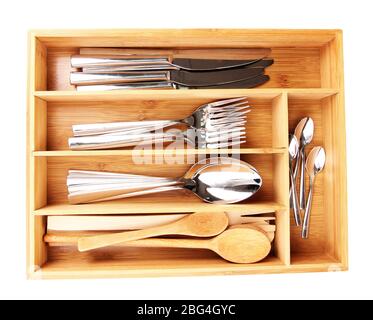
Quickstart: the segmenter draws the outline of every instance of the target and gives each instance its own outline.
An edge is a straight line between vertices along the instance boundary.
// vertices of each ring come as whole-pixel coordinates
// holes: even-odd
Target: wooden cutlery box
[[[237,30],[214,29],[193,30],[38,30],[29,33],[29,53],[27,155],[27,274],[32,279],[195,275],[276,273],[342,271],[348,269],[345,122],[342,41],[342,32],[338,30]],[[205,250],[133,248],[108,248],[81,254],[74,247],[48,247],[43,240],[48,215],[112,215],[190,212],[219,210],[247,213],[273,213],[276,217],[276,234],[271,255],[259,263],[246,265],[226,262],[213,253]],[[100,47],[123,48],[140,51],[148,49],[182,56],[192,52],[198,58],[198,49],[218,50],[222,59],[244,58],[251,48],[270,48],[274,64],[266,69],[271,81],[255,89],[147,90],[77,92],[69,84],[70,56],[85,47]],[[210,101],[247,95],[253,109],[248,116],[246,142],[240,149],[226,150],[155,150],[151,149],[136,151],[144,160],[142,164],[135,161],[131,150],[70,151],[67,142],[73,124],[82,123],[166,119],[180,119],[190,114],[197,106]],[[234,154],[257,168],[263,179],[263,187],[254,197],[243,203],[220,206],[205,203],[186,191],[169,192],[128,199],[81,205],[71,205],[67,203],[66,175],[68,169],[102,170],[174,177],[182,176],[191,164],[181,160],[198,158],[201,153],[227,155]],[[315,124],[315,135],[310,147],[320,145],[325,148],[327,158],[325,168],[316,179],[309,240],[301,239],[299,228],[295,227],[289,208],[289,182],[288,133],[294,130],[296,123],[304,116],[311,116]],[[233,58],[231,49],[236,49]]]

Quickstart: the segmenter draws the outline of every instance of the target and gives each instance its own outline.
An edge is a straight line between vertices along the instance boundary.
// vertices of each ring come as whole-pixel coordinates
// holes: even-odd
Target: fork
[[[184,119],[174,120],[104,123],[93,124],[73,125],[73,131],[74,137],[69,139],[69,147],[74,150],[101,149],[133,146],[139,143],[152,143],[181,140],[193,144],[199,148],[222,148],[246,142],[241,139],[245,134],[246,113],[250,112],[248,103],[245,97],[223,100],[202,105],[192,114]],[[164,128],[177,124],[182,124],[187,125],[188,129],[194,129],[180,132],[152,132]]]

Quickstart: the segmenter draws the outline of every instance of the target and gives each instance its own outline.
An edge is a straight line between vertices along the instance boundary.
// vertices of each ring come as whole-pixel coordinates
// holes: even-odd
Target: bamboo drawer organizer
[[[29,54],[27,176],[28,261],[27,270],[29,277],[35,279],[109,277],[270,273],[308,272],[346,270],[348,266],[347,249],[347,218],[346,167],[342,41],[342,33],[337,30],[207,30],[99,30],[85,31],[44,30],[30,32]],[[132,150],[68,151],[67,139],[71,134],[71,124],[114,121],[181,118],[189,114],[198,106],[208,101],[247,95],[253,110],[248,116],[247,142],[238,150],[219,150],[219,154],[239,153],[241,159],[255,166],[263,178],[263,188],[247,202],[225,206],[208,205],[187,192],[173,192],[85,205],[71,205],[67,204],[66,176],[68,168],[125,172],[174,177],[180,176],[189,168],[187,164],[144,163],[140,165],[133,162]],[[48,215],[100,215],[189,212],[219,209],[242,212],[273,212],[276,216],[277,231],[271,255],[260,263],[245,265],[228,263],[208,251],[173,249],[108,248],[88,253],[79,253],[74,248],[48,247],[43,241]],[[113,47],[158,50],[180,55],[191,49],[225,49],[222,58],[232,58],[228,49],[239,49],[243,58],[248,48],[272,48],[271,58],[276,62],[265,71],[272,79],[261,87],[253,89],[175,90],[145,90],[90,92],[77,92],[69,85],[70,55],[79,52],[80,47]],[[300,238],[300,230],[294,226],[289,210],[288,134],[303,116],[311,116],[315,123],[315,135],[311,146],[322,145],[326,149],[327,161],[325,169],[318,177],[314,196],[310,237],[307,241]],[[163,157],[197,157],[203,150],[142,150],[142,156]],[[206,153],[217,154],[216,149]]]

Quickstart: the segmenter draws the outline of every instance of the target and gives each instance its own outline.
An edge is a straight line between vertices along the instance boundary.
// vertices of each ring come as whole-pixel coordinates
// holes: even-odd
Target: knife
[[[136,58],[125,56],[111,55],[113,56],[105,55],[71,55],[71,66],[75,68],[109,67],[124,66],[158,65],[162,67],[168,66],[172,69],[195,71],[209,71],[227,69],[248,66],[260,61],[264,59],[261,58],[252,60],[235,60],[201,59],[194,59],[176,58],[171,62],[166,58]]]
[[[83,67],[82,71],[86,73],[125,73],[127,72],[157,70],[159,71],[164,70],[183,70],[178,68],[174,67],[169,64],[146,64],[142,65],[128,65],[110,66],[88,67]],[[252,67],[250,68],[260,67],[264,68],[269,66],[273,64],[273,59],[260,59],[262,60],[253,61],[253,63],[248,66],[243,66],[244,67]],[[202,63],[205,63],[205,66],[208,67],[211,65],[211,60],[205,59],[207,60],[199,60],[199,65],[202,69],[203,67]],[[191,72],[212,72],[221,71],[220,69],[216,70],[214,69],[206,71],[188,70],[184,70]],[[231,69],[239,68],[243,68],[241,67],[235,67]],[[192,59],[183,59],[190,61]]]
[[[255,67],[255,68],[243,67],[245,68],[229,69],[206,72],[193,72],[182,70],[175,70],[159,72],[147,72],[111,73],[94,73],[72,72],[70,74],[70,83],[74,85],[111,84],[131,83],[157,81],[167,81],[177,85],[192,87],[216,85],[224,84],[237,81],[245,80],[249,78],[257,76],[264,73],[264,68]]]
[[[100,91],[117,90],[140,89],[200,89],[219,89],[223,88],[228,89],[244,89],[256,87],[261,85],[265,83],[269,80],[269,76],[262,74],[261,75],[251,78],[239,81],[232,82],[218,85],[211,85],[194,87],[184,86],[177,85],[166,81],[160,82],[142,82],[138,83],[118,84],[97,85],[81,86],[80,85],[76,86],[77,91]]]

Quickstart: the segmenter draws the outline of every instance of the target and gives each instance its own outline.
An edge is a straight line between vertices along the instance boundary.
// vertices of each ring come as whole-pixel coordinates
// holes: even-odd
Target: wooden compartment
[[[189,116],[200,106],[211,101],[211,98],[197,97],[191,97],[186,94],[169,101],[154,94],[151,100],[122,100],[115,99],[104,101],[57,101],[45,102],[41,100],[36,100],[36,111],[35,115],[40,125],[39,130],[46,130],[46,134],[36,136],[37,151],[56,151],[69,150],[67,138],[72,137],[72,125],[77,124],[124,121],[161,120],[183,119]],[[284,146],[273,146],[273,135],[278,133],[272,132],[273,123],[281,119],[282,113],[286,111],[286,106],[281,106],[278,96],[258,97],[249,97],[249,103],[252,109],[247,118],[247,131],[246,142],[240,147],[247,152],[254,152],[259,149],[263,152],[274,153],[284,152]],[[143,149],[156,149],[149,146]],[[178,145],[177,148],[189,148]],[[171,145],[168,150],[176,147]],[[187,127],[180,127],[181,130]]]
[[[316,88],[321,87],[320,64],[320,49],[317,47],[301,48],[287,47],[281,47],[277,48],[273,48],[269,58],[275,59],[275,64],[267,68],[266,74],[272,79],[261,87],[265,88]],[[46,90],[75,90],[74,86],[70,85],[69,78],[70,72],[74,70],[70,65],[70,57],[74,54],[79,54],[79,48],[52,48],[48,49],[46,57],[47,69],[47,77]],[[188,50],[184,50],[176,48],[167,49],[166,55],[176,56]],[[219,55],[219,59],[229,59],[233,58],[229,52]],[[241,55],[234,57],[235,59],[245,58],[245,50],[241,49]],[[148,51],[152,53],[161,51],[156,48],[152,48]],[[197,55],[193,58],[204,58]],[[213,51],[214,47],[209,48]]]
[[[346,270],[348,266],[347,251],[347,231],[345,143],[342,38],[341,32],[336,30],[106,30],[84,31],[43,30],[30,32],[30,52],[28,120],[28,276],[35,279],[140,276],[192,275],[327,271]],[[109,248],[82,254],[72,247],[49,247],[43,241],[48,215],[134,214],[188,212],[220,209],[245,213],[275,213],[277,231],[271,255],[262,262],[250,265],[236,265],[223,261],[212,252],[169,249]],[[260,88],[251,89],[197,90],[151,90],[99,92],[76,92],[68,85],[69,57],[81,47],[113,47],[137,50],[154,50],[168,52],[172,55],[182,55],[191,49],[225,49],[226,58],[233,58],[230,49],[240,49],[241,59],[251,47],[271,48],[275,64],[266,70],[272,79]],[[74,123],[182,118],[190,114],[197,106],[209,101],[247,95],[252,106],[247,125],[247,143],[240,148],[219,150],[172,149],[74,151],[68,150],[67,141]],[[129,199],[82,205],[67,204],[65,182],[68,169],[86,169],[136,173],[172,177],[182,176],[195,159],[212,155],[235,156],[255,166],[263,177],[263,187],[254,197],[243,203],[221,206],[206,204],[186,191],[178,191]],[[288,132],[293,130],[298,119],[310,115],[315,121],[315,136],[312,145],[324,145],[327,155],[326,168],[317,179],[311,222],[311,232],[309,240],[302,240],[289,211],[288,157],[287,152]]]

